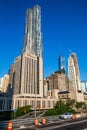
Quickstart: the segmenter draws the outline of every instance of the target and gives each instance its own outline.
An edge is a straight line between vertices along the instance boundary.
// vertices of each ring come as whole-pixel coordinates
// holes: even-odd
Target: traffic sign
[[[15,114],[17,111],[17,109],[12,110],[14,111]]]

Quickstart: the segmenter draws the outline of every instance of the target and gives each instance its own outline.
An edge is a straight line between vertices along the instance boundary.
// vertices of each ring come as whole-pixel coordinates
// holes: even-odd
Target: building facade
[[[11,100],[12,100],[10,96],[8,94],[4,93],[0,93],[0,111],[7,111],[11,110]]]
[[[66,69],[66,60],[64,56],[59,56],[59,70],[63,70],[65,73]]]
[[[87,93],[87,82],[85,81],[81,81],[81,88],[84,93]]]
[[[74,89],[81,90],[80,81],[80,74],[78,62],[77,58],[75,53],[73,53],[69,56],[68,61],[68,72],[69,78],[72,82],[73,80],[73,85]]]
[[[74,53],[70,54],[70,55],[68,59],[68,70],[69,80],[71,80],[73,85],[72,86],[75,91],[76,95],[76,100],[79,101],[84,101],[84,98],[83,93],[81,89],[80,80],[80,74],[78,62],[77,58],[75,53]]]
[[[9,75],[4,75],[2,88],[2,92],[5,93],[7,92],[9,86],[10,78],[9,80]]]
[[[3,81],[4,78],[0,78],[0,90],[2,93]]]
[[[54,98],[55,98],[59,100],[58,93],[62,91],[66,91],[67,90],[68,92],[68,84],[66,74],[62,73],[61,73],[56,72],[52,74],[48,77],[47,77],[46,81],[47,79],[48,90],[47,97]],[[44,85],[44,87],[45,87],[45,86]]]
[[[23,47],[23,51],[21,52],[25,53],[23,52],[28,52],[32,54],[34,54],[38,57],[43,57],[43,51],[42,44],[42,40],[41,25],[41,10],[40,6],[36,5],[31,9],[27,9],[26,14],[25,27],[24,42]]]
[[[67,79],[66,74],[62,73],[55,73],[51,74],[47,79],[48,83],[48,90],[52,90],[57,89],[60,91],[67,90],[68,88]]]
[[[33,8],[29,9],[27,9],[26,14],[25,26],[24,41],[23,46],[22,53],[19,57],[15,58],[14,63],[11,67],[10,70],[10,83],[12,90],[12,109],[13,109],[18,106],[18,107],[21,105],[20,100],[23,101],[24,99],[24,102],[26,97],[26,100],[29,100],[32,98],[38,97],[36,98],[43,98],[43,51],[41,27],[41,10],[40,6],[36,5]],[[16,101],[17,97],[19,100]],[[26,104],[25,102],[23,105]],[[32,99],[33,100],[35,99]]]
[[[42,45],[42,41],[41,24],[41,10],[40,6],[36,5],[31,9],[27,9],[26,13],[25,28],[24,41],[23,46],[22,53],[19,57],[15,58],[15,60],[13,66],[14,67],[11,67],[10,73],[11,85],[13,89],[13,95],[18,95],[16,94],[24,95],[24,94],[29,96],[31,97],[35,97],[35,93],[36,95],[37,93],[38,97],[43,97],[43,56],[42,52],[43,50]]]
[[[11,85],[13,89],[13,95],[26,96],[31,97],[35,97],[35,93],[37,96],[38,97],[43,97],[43,72],[40,70],[44,70],[41,68],[43,67],[42,64],[42,57],[41,59],[35,55],[33,55],[29,53],[26,52],[24,53],[20,56],[16,58],[14,64],[10,73],[11,77],[12,85]]]

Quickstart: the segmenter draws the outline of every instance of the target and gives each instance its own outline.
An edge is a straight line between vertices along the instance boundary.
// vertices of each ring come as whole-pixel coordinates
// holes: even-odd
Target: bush
[[[58,114],[56,110],[57,109],[49,109],[46,113],[45,111],[45,115],[48,116],[57,115]]]
[[[31,106],[22,106],[24,107],[20,107],[18,108],[16,114],[15,112],[15,117],[18,117],[30,112],[31,110]],[[13,112],[11,116],[13,119]]]
[[[26,106],[18,108],[16,113],[13,112],[15,111],[8,111],[0,112],[0,121],[3,121],[13,119],[14,117],[18,117],[30,112],[31,110],[31,106]]]
[[[73,114],[76,114],[75,110],[71,109],[68,109],[67,112],[69,112]]]

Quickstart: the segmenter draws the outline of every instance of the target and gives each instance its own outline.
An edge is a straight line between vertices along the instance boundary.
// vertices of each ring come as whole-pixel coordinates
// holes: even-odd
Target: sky
[[[24,34],[25,20],[26,9],[28,8],[32,8],[35,4],[37,4],[41,6],[41,25],[43,37],[44,58],[44,77],[48,76],[59,69],[58,64],[58,59],[60,55],[62,55],[66,57],[66,64],[67,64],[70,53],[67,48],[71,49],[72,51],[76,53],[78,60],[80,72],[81,80],[83,80],[87,81],[87,52],[87,0],[0,0],[0,78],[7,74],[9,70],[11,65],[14,63],[14,59],[21,54],[23,45]]]

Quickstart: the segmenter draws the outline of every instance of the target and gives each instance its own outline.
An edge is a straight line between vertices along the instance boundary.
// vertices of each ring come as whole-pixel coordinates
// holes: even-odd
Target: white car
[[[59,117],[62,119],[71,119],[73,115],[74,114],[69,113],[65,113]]]

